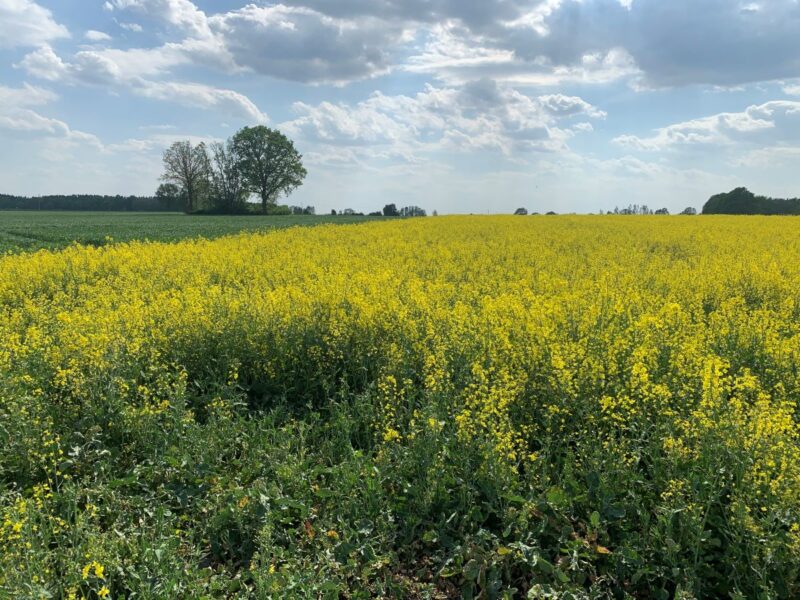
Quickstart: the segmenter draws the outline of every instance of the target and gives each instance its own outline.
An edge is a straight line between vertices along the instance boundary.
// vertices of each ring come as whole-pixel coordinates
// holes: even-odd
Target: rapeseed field
[[[784,217],[596,217],[444,217],[292,229],[170,244],[129,242],[97,248],[79,246],[0,258],[0,598],[682,598],[797,598],[800,592],[800,220]]]

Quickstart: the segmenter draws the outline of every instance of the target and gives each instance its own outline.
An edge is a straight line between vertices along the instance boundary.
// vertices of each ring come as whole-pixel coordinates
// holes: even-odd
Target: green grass
[[[346,216],[225,216],[187,215],[176,213],[149,213],[0,211],[0,254],[8,252],[25,252],[43,249],[57,250],[75,243],[98,246],[110,243],[145,239],[154,241],[171,242],[187,238],[214,238],[246,231],[258,231],[296,226],[308,226],[329,223],[356,223],[379,219],[376,217]]]

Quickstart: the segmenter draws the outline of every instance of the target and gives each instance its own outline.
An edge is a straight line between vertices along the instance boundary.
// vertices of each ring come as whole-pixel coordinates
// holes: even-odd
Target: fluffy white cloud
[[[357,155],[372,156],[378,151],[415,161],[420,154],[437,150],[455,150],[470,151],[484,149],[496,150],[507,156],[532,151],[564,151],[568,139],[578,131],[587,131],[585,126],[572,131],[559,126],[559,119],[580,115],[601,119],[605,113],[579,98],[557,95],[530,97],[512,88],[501,86],[489,80],[481,80],[456,88],[437,88],[430,86],[414,96],[389,96],[377,91],[366,100],[355,105],[337,104],[324,102],[314,106],[298,102],[294,107],[299,117],[280,126],[292,135],[307,141],[328,147],[328,153],[340,154],[342,148],[348,148]]]
[[[751,106],[739,113],[723,113],[671,125],[658,129],[654,135],[647,137],[628,135],[619,136],[613,140],[617,144],[644,151],[658,151],[677,146],[700,144],[730,145],[736,142],[760,142],[795,138],[800,132],[800,102],[792,101],[772,101],[759,105]]]
[[[69,37],[69,32],[65,27],[54,20],[52,14],[49,10],[30,0],[0,0],[0,48],[20,46],[35,46],[55,39]]]
[[[109,11],[118,10],[133,10],[163,21],[197,35],[205,36],[209,35],[209,30],[206,15],[189,0],[111,0],[104,3],[104,8]]]
[[[216,110],[262,124],[269,119],[248,97],[233,90],[217,88],[198,83],[150,79],[164,74],[171,68],[188,62],[183,46],[168,44],[158,49],[136,49],[128,51],[113,49],[79,51],[70,62],[63,61],[50,47],[45,46],[25,56],[19,65],[32,75],[51,81],[59,81],[71,84],[101,85],[122,88],[142,97],[177,103],[184,106]]]
[[[794,83],[796,84],[786,84],[783,88],[783,92],[788,95],[795,96],[800,96],[800,84]]]
[[[189,0],[112,0],[106,3],[108,10],[136,12],[177,29],[186,36],[178,43],[195,63],[220,67],[227,71],[241,69],[279,78],[307,82],[343,82],[371,77],[389,71],[391,58],[388,48],[396,47],[405,34],[404,25],[370,17],[348,20],[327,15],[307,7],[282,5],[257,6],[251,3],[239,9],[207,15]]]

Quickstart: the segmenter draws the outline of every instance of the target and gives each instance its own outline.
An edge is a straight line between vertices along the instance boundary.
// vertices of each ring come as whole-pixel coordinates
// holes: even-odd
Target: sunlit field
[[[800,593],[800,220],[791,218],[689,217],[541,217],[436,217],[246,233],[219,239],[81,246],[0,257],[0,598],[375,598],[796,598]]]

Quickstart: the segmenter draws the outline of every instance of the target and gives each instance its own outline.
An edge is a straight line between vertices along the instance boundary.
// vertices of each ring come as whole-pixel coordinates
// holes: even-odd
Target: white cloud
[[[104,3],[104,8],[109,11],[118,10],[133,10],[173,25],[195,35],[206,36],[210,34],[206,14],[188,0],[111,0]]]
[[[0,107],[26,107],[46,104],[56,100],[58,96],[51,91],[43,88],[26,84],[19,88],[12,88],[0,85]]]
[[[450,84],[457,84],[483,77],[488,77],[511,84],[529,86],[556,86],[567,83],[603,84],[626,78],[638,79],[641,73],[634,60],[624,48],[616,47],[603,51],[587,52],[568,65],[559,64],[543,54],[527,60],[522,58],[512,49],[500,46],[500,41],[473,35],[464,29],[451,25],[447,26],[436,25],[428,32],[425,45],[420,52],[409,57],[403,68],[407,71],[432,75]]]
[[[489,66],[498,66],[512,64],[515,60],[513,50],[490,47],[488,41],[478,36],[472,36],[466,29],[457,27],[455,23],[449,23],[435,24],[427,33],[427,40],[421,52],[410,57],[405,68],[410,71],[415,72],[438,74],[455,70]]]
[[[800,161],[800,146],[792,145],[778,145],[760,148],[748,152],[733,161],[734,166],[762,169],[773,168],[786,165],[797,165]]]
[[[540,96],[539,99],[545,109],[555,116],[564,117],[582,114],[595,118],[605,118],[607,114],[580,98],[573,96],[568,96],[561,94],[553,94],[549,95]]]
[[[141,96],[154,99],[176,102],[182,105],[206,109],[216,109],[228,114],[232,114],[256,123],[266,123],[269,119],[249,98],[237,92],[226,89],[220,89],[197,83],[167,82],[147,82],[143,81],[132,86],[133,92]]]
[[[135,33],[139,33],[143,31],[143,27],[136,23],[120,22],[119,25],[121,28]]]
[[[36,46],[60,38],[69,37],[69,31],[62,25],[57,23],[49,10],[30,0],[0,0],[0,48],[4,48],[19,46]]]
[[[679,123],[658,129],[654,135],[649,137],[641,137],[634,135],[624,135],[613,139],[614,143],[643,151],[658,151],[677,146],[700,144],[730,145],[736,142],[763,139],[765,133],[771,137],[778,136],[796,136],[800,125],[800,102],[790,101],[773,101],[748,107],[745,111],[737,113],[723,113]]]
[[[100,143],[96,136],[84,132],[71,129],[66,123],[60,120],[44,116],[29,107],[47,104],[56,100],[57,96],[48,90],[26,84],[20,88],[12,88],[0,85],[0,129],[21,134],[57,138],[74,142],[91,144],[99,147]]]
[[[106,33],[100,31],[94,30],[89,30],[84,33],[84,38],[92,42],[98,42],[109,41],[112,39],[111,36]]]
[[[67,65],[55,53],[50,46],[45,46],[26,55],[17,66],[25,69],[29,74],[39,78],[51,81],[55,81],[63,79],[68,70]]]
[[[395,47],[404,39],[406,32],[402,24],[389,22],[373,17],[350,20],[336,18],[306,7],[279,4],[266,6],[247,5],[237,10],[207,15],[189,0],[110,0],[106,9],[116,11],[133,11],[179,30],[185,37],[177,43],[196,64],[221,68],[227,71],[244,69],[264,75],[306,82],[344,82],[371,77],[389,71],[392,59],[387,49]]]
[[[189,62],[183,48],[175,44],[167,44],[157,49],[146,49],[120,50],[116,49],[86,50],[76,53],[72,61],[66,63],[47,45],[25,56],[18,66],[23,68],[30,74],[43,79],[73,84],[99,85],[125,89],[139,96],[162,101],[174,102],[184,106],[216,110],[258,123],[268,122],[268,117],[249,98],[233,90],[216,88],[201,83],[155,80],[150,78],[164,75],[171,68]]]
[[[366,100],[355,105],[324,103],[314,106],[302,103],[294,104],[298,118],[280,125],[282,129],[311,143],[327,147],[330,154],[340,154],[343,148],[348,148],[357,155],[374,157],[378,151],[385,157],[391,154],[408,161],[417,160],[421,154],[441,150],[475,151],[485,149],[497,151],[511,159],[518,153],[563,151],[566,147],[566,140],[578,131],[588,131],[585,126],[574,131],[560,128],[559,119],[579,115],[600,119],[606,114],[579,98],[557,95],[534,97],[527,96],[514,89],[484,79],[456,88],[437,88],[430,86],[414,96],[388,96],[377,91]]]

